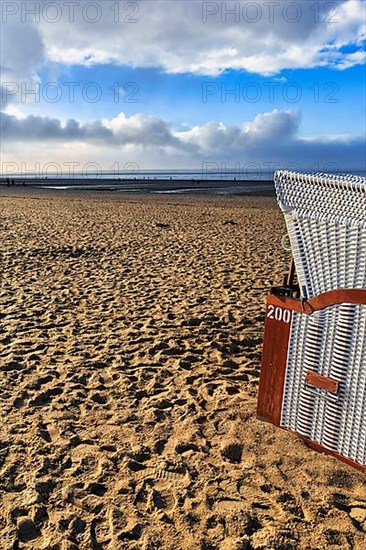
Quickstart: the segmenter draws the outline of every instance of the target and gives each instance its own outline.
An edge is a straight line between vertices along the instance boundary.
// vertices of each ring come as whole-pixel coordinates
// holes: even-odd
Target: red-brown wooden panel
[[[281,307],[288,308],[299,313],[303,313],[309,315],[317,311],[324,309],[329,306],[343,303],[360,304],[366,304],[366,290],[360,289],[338,289],[336,290],[328,291],[303,302],[300,300],[293,299],[285,296],[270,294],[272,303]]]
[[[258,398],[257,413],[258,417],[269,421],[278,426],[280,425],[285,376],[288,348],[292,317],[292,311],[288,308],[278,305],[278,300],[276,296],[269,293],[267,303],[263,351],[262,357],[260,381]]]
[[[318,374],[312,371],[308,371],[306,374],[306,384],[329,392],[334,395],[338,395],[339,391],[340,382],[336,380],[330,378],[323,375]]]

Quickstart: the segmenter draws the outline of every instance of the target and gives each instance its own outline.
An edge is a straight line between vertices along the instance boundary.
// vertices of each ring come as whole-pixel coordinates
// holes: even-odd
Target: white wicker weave
[[[341,304],[333,306],[309,316],[293,313],[282,410],[281,425],[309,438],[328,448],[362,464],[366,463],[366,305]],[[335,396],[325,391],[306,386],[305,377],[309,370],[341,382],[339,395]]]
[[[309,298],[326,291],[341,288],[366,288],[366,178],[354,176],[338,176],[322,174],[308,175],[285,171],[280,171],[275,173],[275,185],[278,201],[284,213],[292,248],[302,296]]]
[[[325,447],[366,466],[366,305],[341,304],[332,306],[311,315],[293,314],[287,362],[281,424],[319,443]],[[330,290],[345,288],[355,288],[366,289],[366,178],[320,174],[306,175],[283,171],[275,173],[275,185],[279,203],[284,213],[289,234],[298,278],[303,297],[309,298]],[[341,382],[339,396],[306,385],[306,374],[309,370]]]

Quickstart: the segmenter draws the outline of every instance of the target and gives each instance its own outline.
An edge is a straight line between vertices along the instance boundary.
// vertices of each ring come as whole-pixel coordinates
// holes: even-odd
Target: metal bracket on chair
[[[304,384],[305,390],[310,393],[318,397],[326,399],[330,399],[332,401],[338,401],[340,394],[340,382],[337,380],[319,374],[313,371],[307,371]]]

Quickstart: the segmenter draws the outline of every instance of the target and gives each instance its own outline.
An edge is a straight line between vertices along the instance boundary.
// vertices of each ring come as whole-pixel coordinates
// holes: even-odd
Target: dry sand
[[[95,549],[192,550],[365,548],[366,512],[366,477],[334,459],[311,450],[293,436],[257,420],[255,414],[266,292],[272,284],[280,282],[288,259],[280,244],[286,228],[273,198],[225,198],[125,196],[5,189],[0,191],[1,267],[0,351],[1,411],[0,464],[0,549]]]

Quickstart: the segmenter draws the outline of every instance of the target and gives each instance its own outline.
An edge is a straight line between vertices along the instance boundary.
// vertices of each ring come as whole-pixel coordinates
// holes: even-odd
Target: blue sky
[[[366,85],[366,72],[363,66],[355,66],[344,72],[324,68],[284,70],[275,76],[267,77],[248,72],[228,70],[217,76],[207,76],[184,74],[172,75],[157,69],[133,68],[124,66],[102,65],[87,67],[77,65],[62,69],[57,78],[63,97],[57,108],[66,117],[78,117],[86,123],[91,118],[113,118],[122,110],[129,116],[137,111],[145,115],[153,115],[169,120],[176,130],[218,119],[228,124],[235,124],[238,120],[250,121],[262,110],[299,108],[302,112],[301,128],[304,134],[310,136],[328,134],[346,133],[352,135],[363,135],[365,131],[366,107],[365,97]],[[94,104],[83,98],[83,93],[88,94],[88,84],[96,82],[102,91],[102,99]],[[40,76],[43,82],[52,82],[55,67],[41,71]],[[52,115],[53,107],[43,101],[42,110]],[[117,85],[127,88],[117,102]],[[80,84],[74,88],[74,103],[70,103],[72,82]],[[90,87],[90,97],[91,101],[98,90]],[[351,109],[354,116],[349,115]]]
[[[365,68],[365,2],[361,0],[344,0],[334,3],[320,1],[311,4],[319,9],[318,15],[304,2],[273,3],[272,20],[266,2],[211,2],[164,0],[127,2],[119,0],[119,14],[114,0],[78,1],[72,19],[63,1],[58,1],[58,12],[24,13],[24,4],[37,12],[37,2],[2,2],[1,62],[3,161],[11,163],[58,162],[96,162],[104,169],[114,162],[135,162],[142,168],[198,168],[206,161],[232,163],[277,161],[281,166],[299,157],[305,166],[315,163],[338,162],[340,169],[364,168],[365,110],[366,79]],[[254,23],[244,17],[255,17],[250,4],[255,4],[261,13]],[[25,93],[38,86],[40,99]],[[100,13],[94,11],[90,4],[98,4]],[[15,13],[6,4],[18,5]],[[286,13],[279,8],[293,4]],[[230,10],[239,6],[237,13],[230,16]],[[70,89],[74,85],[74,102]],[[94,102],[95,92],[101,96]],[[52,102],[55,93],[60,97]]]

